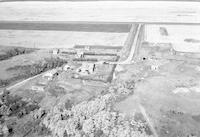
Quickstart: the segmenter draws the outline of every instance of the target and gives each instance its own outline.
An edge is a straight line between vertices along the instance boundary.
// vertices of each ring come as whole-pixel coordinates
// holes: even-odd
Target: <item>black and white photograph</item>
[[[0,137],[200,137],[200,0],[0,0]]]

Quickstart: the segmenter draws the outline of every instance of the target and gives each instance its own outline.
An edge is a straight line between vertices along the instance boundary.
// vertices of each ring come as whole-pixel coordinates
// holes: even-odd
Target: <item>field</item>
[[[0,30],[0,40],[2,45],[9,46],[34,47],[32,48],[72,48],[72,47],[77,44],[82,45],[88,44],[86,45],[96,45],[115,46],[121,46],[123,45],[127,35],[127,33],[116,33],[96,32],[86,32],[66,31],[46,31],[26,30]]]
[[[19,55],[16,56],[5,60],[2,60],[0,63],[1,66],[0,71],[1,79],[0,77],[1,83],[1,88],[2,88],[9,85],[14,83],[18,81],[19,80],[23,79],[23,77],[19,75],[23,74],[22,73],[22,70],[18,69],[8,70],[16,66],[26,66],[40,63],[40,62],[44,61],[45,58],[50,58],[51,56],[48,51],[42,50],[37,50],[31,53],[30,53]]]
[[[146,28],[146,34],[145,41],[152,43],[168,43],[172,44],[173,48],[175,51],[184,52],[189,52],[196,53],[200,52],[200,42],[199,38],[200,34],[199,28],[200,30],[200,26],[198,25],[193,26],[189,25],[147,25]],[[168,34],[169,35],[161,35],[161,28],[165,28]],[[153,34],[155,35],[150,35]]]
[[[200,12],[200,3],[196,2],[187,2],[165,1],[153,1],[149,2],[143,1],[116,1],[118,2],[112,1],[101,1],[93,2],[95,1],[79,2],[68,2],[64,1],[54,2],[44,2],[30,1],[28,2],[4,2],[0,3],[0,13],[1,13],[0,17],[1,21],[60,21],[78,22],[76,21],[85,22],[145,22],[170,22],[174,23],[178,22],[185,23],[198,23],[200,20],[199,14]]]
[[[37,54],[38,51],[33,52],[35,53],[24,54],[15,56],[5,60],[3,60],[0,62],[1,66],[1,72],[0,70],[1,79],[5,79],[10,78],[15,74],[10,73],[10,74],[6,72],[6,68],[7,69],[10,67],[12,67],[16,65],[30,64],[35,62],[36,61],[37,61],[43,57],[38,57]],[[12,49],[17,47],[9,47],[6,49]],[[0,51],[3,51],[7,48],[2,47],[2,50]],[[33,58],[31,62],[29,59],[31,58]]]
[[[120,75],[126,80],[128,76],[132,75],[132,77],[136,76],[142,78],[136,85],[136,89],[134,95],[130,96],[125,100],[117,104],[116,103],[116,108],[128,114],[135,112],[139,108],[139,104],[145,107],[147,113],[157,132],[159,136],[165,137],[184,136],[188,136],[192,135],[199,136],[199,123],[198,118],[200,113],[199,111],[199,100],[197,99],[199,96],[199,72],[194,69],[199,65],[189,65],[185,63],[181,62],[172,61],[170,62],[166,62],[166,64],[160,66],[160,69],[155,72],[150,70],[148,72],[148,66],[141,67],[145,64],[140,64],[126,67],[127,72]],[[143,72],[138,73],[137,70],[142,68]],[[174,91],[180,88],[179,92],[175,93]],[[188,92],[183,92],[184,88],[186,91],[188,88]],[[195,88],[192,87],[196,87],[196,91]]]
[[[121,102],[116,103],[115,107],[119,110],[124,112],[129,115],[134,112],[140,110],[141,106],[145,108],[147,115],[148,113],[149,118],[159,137],[170,137],[179,136],[183,137],[190,136],[200,136],[199,126],[199,101],[198,99],[200,95],[199,94],[200,89],[199,78],[200,73],[199,69],[199,56],[195,56],[200,53],[193,54],[185,52],[184,53],[180,52],[173,54],[173,51],[170,51],[171,45],[164,43],[149,44],[144,42],[140,47],[136,63],[131,65],[126,65],[120,66],[120,69],[116,69],[117,78],[126,80],[132,78],[136,79],[136,87],[133,95],[130,96],[126,99]],[[189,58],[188,54],[192,55]],[[171,34],[173,34],[171,30]],[[181,50],[181,44],[180,47]]]

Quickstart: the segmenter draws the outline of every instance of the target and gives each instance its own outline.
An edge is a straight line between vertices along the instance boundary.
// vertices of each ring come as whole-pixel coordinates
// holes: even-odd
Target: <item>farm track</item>
[[[30,80],[31,80],[43,75],[43,74],[49,72],[48,71],[41,73],[32,77],[26,79],[11,86],[5,89],[10,90],[11,90],[18,87],[22,86],[27,82]],[[49,69],[49,71],[50,71],[50,70]]]

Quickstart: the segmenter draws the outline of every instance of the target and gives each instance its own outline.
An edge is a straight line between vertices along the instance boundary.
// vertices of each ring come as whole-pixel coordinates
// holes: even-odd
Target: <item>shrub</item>
[[[111,105],[114,100],[112,94],[107,94],[89,101],[85,101],[72,107],[72,108],[67,109],[62,105],[58,105],[51,109],[47,115],[44,119],[42,123],[51,131],[53,136],[56,137],[63,137],[64,135],[68,136],[83,137],[81,136],[90,137],[98,137],[102,136],[109,137],[149,137],[142,129],[146,128],[147,124],[134,121],[134,119],[131,121],[125,117],[126,116],[118,112],[112,111],[111,106]]]
[[[0,114],[1,118],[5,116],[16,116],[21,117],[25,115],[30,113],[32,111],[39,108],[37,104],[29,102],[29,103],[22,100],[22,98],[16,95],[12,96],[9,91],[4,91],[2,95],[0,97]]]
[[[135,81],[133,80],[124,81],[122,80],[118,80],[116,81],[110,86],[108,91],[113,94],[119,95],[122,96],[126,96],[133,93],[134,91],[135,85]]]
[[[12,48],[5,51],[5,53],[0,55],[0,60],[3,60],[8,59],[12,57],[17,55],[30,53],[36,50],[36,49],[29,48],[15,47],[16,48]]]

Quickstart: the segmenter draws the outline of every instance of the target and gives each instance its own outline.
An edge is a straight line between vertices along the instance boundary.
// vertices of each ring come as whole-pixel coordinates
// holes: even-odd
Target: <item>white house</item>
[[[67,64],[63,66],[63,70],[66,71],[70,70],[71,68],[71,66]]]
[[[83,48],[87,51],[90,51],[90,46],[85,46],[85,48]]]
[[[41,77],[46,78],[49,80],[52,80],[53,76],[57,73],[57,69],[53,69],[47,72]]]
[[[77,57],[80,58],[84,58],[84,52],[82,51],[77,51]]]
[[[73,70],[77,67],[76,66],[70,63],[63,65],[62,70],[66,71]]]
[[[53,55],[57,55],[59,53],[59,49],[55,49],[52,51]]]

